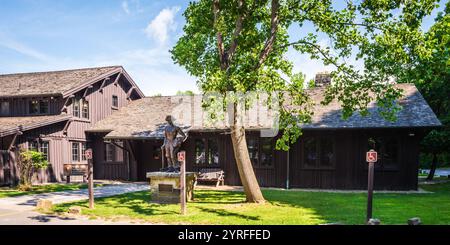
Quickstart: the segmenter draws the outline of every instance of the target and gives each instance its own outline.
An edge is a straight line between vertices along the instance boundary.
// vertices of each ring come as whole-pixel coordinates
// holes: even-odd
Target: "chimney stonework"
[[[331,73],[329,72],[320,72],[316,74],[315,79],[315,86],[318,87],[323,87],[327,86],[331,84]]]

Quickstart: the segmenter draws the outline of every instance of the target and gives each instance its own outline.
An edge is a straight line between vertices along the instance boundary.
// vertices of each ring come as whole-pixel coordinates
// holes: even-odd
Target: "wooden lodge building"
[[[98,122],[132,101],[143,98],[143,94],[123,68],[119,66],[49,72],[0,75],[0,185],[18,184],[18,172],[16,161],[20,149],[31,149],[43,152],[50,163],[49,168],[38,175],[38,182],[48,182],[61,181],[65,179],[63,168],[66,163],[87,163],[82,153],[87,146],[88,138],[85,131]]]
[[[208,126],[204,123],[194,123],[205,113],[197,96],[173,96],[145,97],[130,77],[122,67],[105,67],[55,72],[0,75],[0,151],[0,184],[10,184],[17,181],[17,169],[14,162],[19,148],[35,149],[45,153],[52,167],[39,174],[39,181],[62,181],[66,178],[63,173],[64,164],[87,164],[82,153],[89,144],[94,153],[94,178],[99,179],[146,181],[146,173],[159,170],[162,166],[161,145],[166,115],[174,115],[176,122],[189,136],[183,147],[187,154],[187,171],[196,171],[207,168],[218,168],[225,171],[225,185],[241,185],[234,157],[230,136],[226,128]],[[356,114],[346,120],[341,119],[341,111],[337,101],[325,106],[320,104],[325,89],[321,86],[308,91],[315,102],[313,119],[310,124],[302,125],[303,135],[287,152],[275,150],[274,144],[278,135],[272,138],[260,136],[260,131],[266,129],[258,123],[250,123],[247,139],[250,156],[260,185],[265,187],[343,189],[364,189],[367,184],[367,165],[364,152],[373,147],[379,152],[380,160],[376,165],[375,188],[391,190],[417,190],[419,155],[419,142],[429,129],[442,125],[413,84],[397,84],[403,91],[403,96],[399,102],[403,107],[396,122],[385,121],[377,113],[377,106],[372,102],[367,118]]]

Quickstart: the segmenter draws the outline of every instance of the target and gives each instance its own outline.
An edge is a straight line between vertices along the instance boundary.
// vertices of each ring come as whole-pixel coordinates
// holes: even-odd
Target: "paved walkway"
[[[98,220],[90,220],[84,217],[61,217],[53,215],[47,215],[39,213],[34,210],[38,200],[43,199],[51,200],[55,204],[84,200],[88,199],[88,192],[87,188],[82,190],[68,191],[30,195],[5,198],[0,198],[0,224],[10,225],[29,224],[51,224],[58,225],[62,224],[73,225],[81,224],[86,225],[91,224],[95,225],[102,224],[133,224],[129,222],[114,222]],[[98,187],[94,188],[94,193],[95,197],[104,197],[139,191],[148,190],[149,184],[124,183]]]
[[[441,169],[436,169],[435,172],[434,176],[437,177],[446,177],[450,176],[450,169],[443,168]],[[428,169],[424,169],[420,171],[421,173],[425,174],[429,174],[430,172],[430,170]]]

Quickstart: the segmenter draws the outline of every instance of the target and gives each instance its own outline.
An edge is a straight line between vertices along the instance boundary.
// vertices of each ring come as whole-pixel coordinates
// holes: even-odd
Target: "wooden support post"
[[[94,87],[91,85],[86,88],[82,97],[84,99],[86,97],[89,90],[90,89]]]
[[[186,166],[185,155],[185,151],[182,151],[178,153],[178,160],[180,163],[180,200],[181,210],[181,214],[184,215],[186,214]]]
[[[110,80],[109,76],[108,78],[105,78],[102,83],[99,89],[99,92],[103,93],[103,89],[106,85],[106,83]]]
[[[73,95],[71,95],[67,97],[61,110],[61,112],[66,112],[67,114],[67,105],[69,101],[70,100],[76,96]]]
[[[135,87],[131,87],[127,92],[126,96],[127,98],[127,100],[129,100],[133,91],[134,89],[135,91]]]
[[[366,222],[370,222],[369,221],[372,217],[372,210],[373,192],[373,187],[374,169],[374,162],[369,162],[368,173],[368,192],[367,209],[367,213]]]
[[[88,184],[89,202],[89,207],[90,209],[94,209],[94,189],[93,164],[93,160],[92,149],[87,149],[85,152],[85,156],[88,162]]]
[[[117,86],[120,78],[122,74],[121,72],[119,73],[118,74],[113,84],[116,86]]]
[[[372,149],[366,153],[366,161],[369,165],[368,166],[368,190],[367,209],[366,224],[369,224],[369,222],[372,218],[372,207],[373,193],[374,173],[374,164],[377,162],[378,156],[376,151]]]

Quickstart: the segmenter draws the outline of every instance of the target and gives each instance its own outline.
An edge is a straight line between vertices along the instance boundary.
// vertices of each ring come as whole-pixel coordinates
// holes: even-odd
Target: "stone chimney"
[[[331,73],[329,72],[320,72],[316,74],[315,79],[315,86],[318,87],[325,87],[331,84]]]

